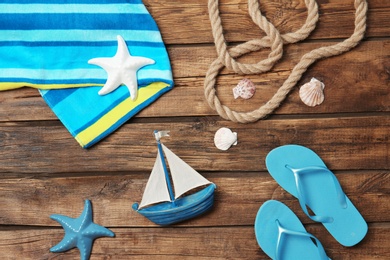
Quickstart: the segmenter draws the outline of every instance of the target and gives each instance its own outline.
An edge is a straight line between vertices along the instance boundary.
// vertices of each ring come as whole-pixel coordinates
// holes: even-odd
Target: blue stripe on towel
[[[92,9],[90,4],[55,4],[55,3],[48,5],[47,3],[43,4],[8,4],[0,3],[0,15],[3,13],[20,13],[24,14],[33,13],[55,13],[59,14],[64,13],[106,13],[110,14],[121,13],[146,14],[148,13],[144,5],[140,4],[94,4]]]
[[[158,30],[151,21],[149,15],[143,14],[49,14],[42,14],[1,14],[2,26],[6,26],[7,29],[12,30],[29,30],[44,29],[49,30],[54,29],[58,29],[62,30],[69,29],[92,30],[96,28],[97,20],[107,21],[101,24],[103,28],[111,30],[123,29],[132,30],[136,29],[139,30],[149,30],[154,31]],[[16,24],[15,20],[18,21]]]
[[[62,46],[60,54],[57,46],[34,47],[34,63],[24,58],[25,55],[15,55],[15,53],[23,54],[26,49],[24,46],[14,46],[0,47],[0,69],[11,68],[17,69],[26,68],[30,70],[37,70],[43,68],[46,70],[51,70],[64,69],[68,70],[79,69],[94,69],[99,67],[88,64],[87,61],[96,57],[114,56],[117,49],[117,43],[115,42],[115,46],[83,46],[79,47],[71,46]],[[170,69],[169,61],[167,59],[167,55],[163,55],[165,48],[157,48],[145,46],[129,46],[130,50],[132,56],[138,56],[149,57],[155,60],[156,64],[148,66],[142,69],[156,69],[165,70]],[[1,70],[0,75],[2,75]]]
[[[11,30],[7,29],[2,31],[0,35],[0,42],[30,42],[37,46],[39,42],[43,45],[56,45],[59,41],[58,45],[61,45],[67,42],[74,42],[89,43],[92,45],[99,45],[99,43],[107,44],[107,42],[116,43],[116,36],[120,35],[127,41],[132,42],[159,43],[163,43],[159,31],[141,30],[127,30],[123,29],[113,30],[96,29],[92,30],[37,30]],[[87,44],[83,44],[84,47]]]
[[[130,118],[153,102],[164,93],[173,88],[173,80],[169,57],[156,23],[140,0],[0,0],[0,89],[11,89],[26,86],[39,88],[43,98],[57,116],[83,148],[89,147],[110,134]],[[98,66],[87,63],[91,58],[114,57],[118,48],[117,35],[122,36],[132,56],[140,56],[152,59],[156,62],[137,70],[138,94],[137,100],[132,100],[126,86],[121,86],[107,95],[101,96],[97,94],[107,79],[107,72]]]

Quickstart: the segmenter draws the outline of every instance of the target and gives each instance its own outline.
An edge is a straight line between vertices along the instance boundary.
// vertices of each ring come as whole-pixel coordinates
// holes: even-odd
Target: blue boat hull
[[[145,208],[138,210],[138,203],[134,203],[132,207],[139,213],[147,218],[151,221],[159,225],[165,226],[176,223],[193,218],[202,214],[212,208],[214,201],[214,191],[216,187],[216,184],[212,184],[193,194],[178,199],[173,202],[167,202],[161,203]]]

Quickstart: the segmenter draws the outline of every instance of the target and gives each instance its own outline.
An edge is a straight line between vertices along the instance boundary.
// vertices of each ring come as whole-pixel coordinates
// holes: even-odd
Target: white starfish
[[[129,90],[132,100],[135,100],[137,97],[138,86],[137,79],[137,71],[141,68],[147,65],[153,64],[156,62],[151,59],[139,56],[131,56],[125,41],[120,35],[117,36],[118,44],[118,48],[116,53],[114,57],[108,58],[95,58],[88,61],[89,64],[97,65],[103,68],[108,74],[106,83],[103,87],[98,93],[100,95],[104,95],[109,93],[113,91],[123,84],[126,85]]]

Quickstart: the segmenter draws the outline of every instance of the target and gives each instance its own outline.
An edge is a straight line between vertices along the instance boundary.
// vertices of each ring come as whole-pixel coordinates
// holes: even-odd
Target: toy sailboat
[[[160,138],[164,136],[169,136],[167,131],[154,131],[155,136],[158,148],[157,157],[149,179],[146,186],[143,197],[140,204],[134,203],[132,207],[139,213],[158,225],[169,225],[195,217],[207,211],[212,208],[214,201],[214,191],[217,186],[206,179],[160,142]],[[189,191],[202,186],[201,190],[189,195],[184,194]],[[164,153],[169,166],[170,176],[164,158]],[[172,189],[171,178],[173,183]]]

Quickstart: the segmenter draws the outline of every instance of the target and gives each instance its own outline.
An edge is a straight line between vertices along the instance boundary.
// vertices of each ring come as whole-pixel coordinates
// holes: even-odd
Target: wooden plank
[[[141,228],[127,229],[113,228],[116,238],[100,238],[95,241],[92,252],[91,259],[171,259],[269,259],[257,244],[252,226],[243,226],[224,229],[216,228],[159,228],[155,229]],[[49,249],[63,238],[63,229],[19,229],[15,230],[4,228],[0,230],[0,250],[4,259],[53,259],[79,259],[79,251],[74,249],[64,253],[50,253]],[[369,224],[369,232],[363,241],[356,246],[347,248],[340,245],[329,235],[320,224],[306,226],[307,231],[318,237],[322,243],[329,257],[333,259],[388,259],[390,255],[389,248],[390,223]]]
[[[187,118],[187,120],[161,122],[155,121],[126,124],[90,150],[81,149],[79,145],[59,123],[55,124],[6,123],[0,124],[1,142],[0,157],[1,173],[48,173],[52,174],[60,172],[110,172],[149,171],[152,167],[156,154],[156,146],[151,133],[156,129],[165,130],[171,130],[171,137],[163,141],[173,151],[196,169],[200,171],[260,171],[265,170],[264,158],[269,151],[277,146],[289,143],[295,143],[308,146],[319,154],[332,170],[389,169],[389,138],[388,131],[390,122],[387,114],[378,116],[359,116],[334,118],[330,117],[287,119],[271,119],[247,125],[215,120],[215,118]],[[238,145],[233,147],[227,152],[218,150],[213,143],[214,134],[221,127],[228,127],[238,133]]]
[[[305,106],[300,100],[298,94],[298,87],[296,87],[275,114],[294,114],[372,112],[390,111],[389,101],[390,97],[390,74],[390,40],[363,42],[360,46],[340,56],[320,61],[313,65],[303,76],[299,86],[313,77],[317,78],[325,83],[325,102],[321,105],[314,108]],[[204,95],[204,76],[211,63],[216,57],[215,48],[208,46],[200,46],[184,47],[174,46],[169,48],[175,81],[175,88],[136,116],[139,117],[197,116],[216,115],[218,114],[207,105]],[[258,75],[248,76],[257,86],[257,92],[251,100],[233,99],[232,94],[232,89],[242,77],[225,70],[221,72],[222,76],[218,78],[217,93],[222,103],[237,111],[250,111],[258,108],[269,100],[289,75],[292,69],[304,53],[316,48],[333,44],[334,43],[307,43],[287,47],[284,58],[268,73]],[[42,99],[37,90],[27,88],[0,93],[0,122],[19,121],[58,120]],[[265,53],[259,55],[252,55],[243,59],[247,62],[254,62],[260,60]]]
[[[182,44],[205,43],[213,43],[211,28],[207,6],[207,0],[197,1],[170,1],[162,3],[157,0],[149,0],[144,2],[148,9],[156,21],[162,33],[164,40],[167,44]],[[353,0],[332,0],[330,1],[318,1],[320,13],[320,19],[315,30],[310,37],[310,39],[323,39],[348,38],[352,33],[354,29],[354,10]],[[247,0],[233,0],[223,1],[220,1],[220,11],[227,41],[230,42],[238,42],[245,41],[264,36],[265,35],[251,20],[248,13]],[[307,11],[303,0],[298,1],[260,1],[260,8],[262,12],[282,33],[293,32],[303,25],[307,17]],[[368,20],[367,37],[379,37],[388,36],[390,32],[390,17],[387,15],[390,9],[390,5],[388,1],[378,0],[371,0],[367,2],[369,7],[368,14]]]
[[[0,225],[41,226],[55,226],[59,225],[48,217],[52,214],[58,214],[76,217],[81,214],[84,198],[92,201],[95,221],[109,227],[136,227],[155,226],[154,224],[131,209],[132,203],[140,201],[149,173],[123,173],[116,176],[108,173],[103,175],[83,176],[74,175],[65,177],[47,178],[24,178],[0,179],[0,205],[7,210],[0,212]],[[266,201],[270,199],[278,200],[283,202],[293,209],[303,222],[308,223],[312,222],[303,213],[297,200],[281,188],[268,173],[264,172],[257,173],[204,173],[203,175],[217,185],[214,209],[206,215],[177,225],[183,227],[206,226],[219,226],[224,227],[233,226],[252,225],[259,207]],[[358,172],[350,171],[335,172],[345,192],[364,217],[369,222],[381,222],[390,221],[390,216],[386,213],[390,211],[389,199],[390,175],[388,171],[362,171]]]

